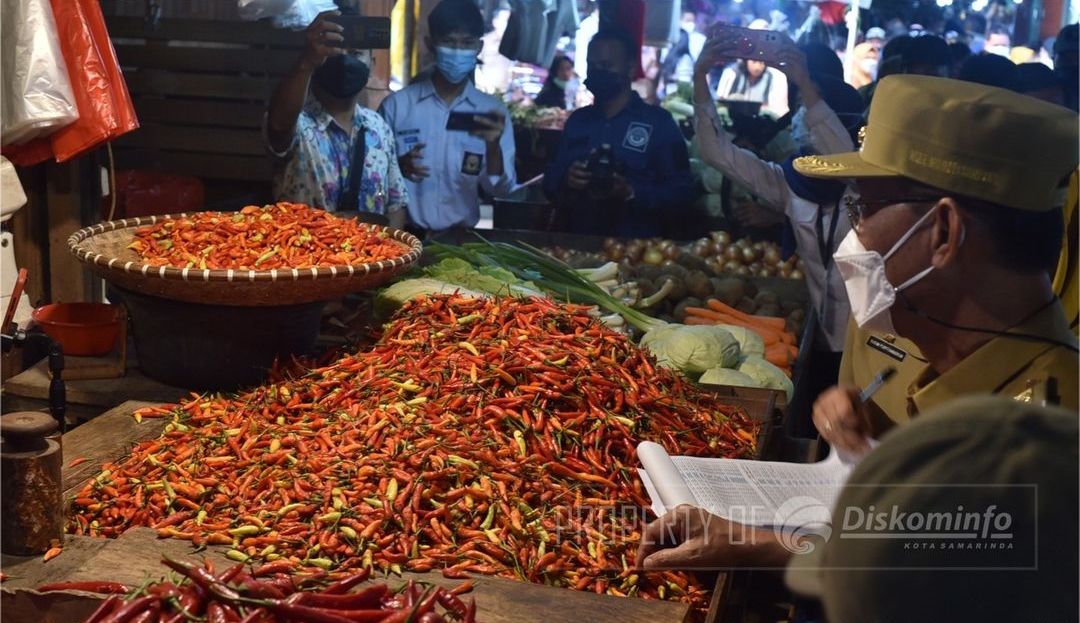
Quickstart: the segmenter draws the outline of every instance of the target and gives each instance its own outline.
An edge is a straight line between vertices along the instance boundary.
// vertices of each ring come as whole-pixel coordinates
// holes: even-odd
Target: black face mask
[[[365,62],[354,56],[347,54],[341,54],[327,59],[314,73],[314,78],[318,85],[335,98],[346,99],[351,98],[359,93],[367,84],[370,73],[370,68]]]
[[[629,84],[628,76],[611,71],[599,69],[590,69],[584,84],[598,101],[607,101],[617,96],[627,88]]]

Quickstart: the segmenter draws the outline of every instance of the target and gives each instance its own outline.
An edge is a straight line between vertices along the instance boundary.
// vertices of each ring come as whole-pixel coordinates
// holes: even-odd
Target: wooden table
[[[65,381],[68,422],[77,422],[90,419],[129,400],[141,400],[159,403],[174,402],[188,394],[186,390],[169,386],[144,376],[130,354],[126,376],[120,378]],[[3,409],[5,413],[24,410],[43,410],[48,408],[48,391],[50,380],[47,357],[30,368],[7,380],[3,385]],[[72,367],[101,360],[97,358],[67,356],[64,360],[68,367]]]
[[[229,548],[212,546],[196,555],[188,542],[170,539],[158,539],[153,529],[135,528],[116,539],[68,536],[63,554],[44,564],[39,557],[1,556],[0,566],[11,579],[2,585],[2,623],[19,620],[37,623],[77,622],[94,604],[85,596],[74,594],[52,597],[24,591],[46,582],[73,580],[107,579],[137,585],[147,577],[162,577],[165,568],[159,563],[163,554],[182,559],[212,558],[218,566],[229,564],[222,554]],[[474,576],[479,621],[497,623],[504,622],[571,623],[588,622],[649,623],[684,621],[689,609],[683,604],[599,595],[493,577]],[[166,423],[161,419],[147,419],[137,424],[131,416],[134,410],[151,403],[130,401],[63,435],[64,464],[63,488],[66,501],[100,470],[102,463],[120,457],[135,443],[158,436]],[[447,580],[437,573],[420,574],[404,573],[404,579],[391,578],[392,585],[410,578],[437,584],[456,585],[459,581]],[[87,461],[72,469],[65,466],[77,457],[87,457]]]

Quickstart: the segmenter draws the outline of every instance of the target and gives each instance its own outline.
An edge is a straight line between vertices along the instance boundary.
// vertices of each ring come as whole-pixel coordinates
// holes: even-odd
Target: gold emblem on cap
[[[797,159],[796,161],[799,167],[808,172],[818,172],[822,173],[833,172],[841,172],[850,169],[845,165],[827,161],[816,156],[805,156]]]
[[[859,150],[861,151],[864,145],[867,133],[867,127],[869,126],[865,125],[860,128],[857,135]]]

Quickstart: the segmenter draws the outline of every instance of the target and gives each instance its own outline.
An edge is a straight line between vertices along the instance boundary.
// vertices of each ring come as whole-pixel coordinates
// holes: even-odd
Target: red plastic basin
[[[42,327],[43,331],[61,345],[65,354],[77,356],[100,356],[109,353],[114,347],[120,332],[122,315],[120,306],[97,303],[54,303],[37,308],[32,313],[33,320]]]

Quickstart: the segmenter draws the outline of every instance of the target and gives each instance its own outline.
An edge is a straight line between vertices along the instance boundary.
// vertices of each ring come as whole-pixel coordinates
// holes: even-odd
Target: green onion
[[[525,243],[512,244],[488,241],[478,234],[482,242],[456,246],[434,243],[431,248],[437,257],[456,257],[464,260],[475,266],[501,267],[523,280],[532,282],[553,296],[575,303],[596,305],[608,311],[621,315],[629,324],[644,332],[665,323],[630,307],[614,297],[582,273],[539,249]]]

